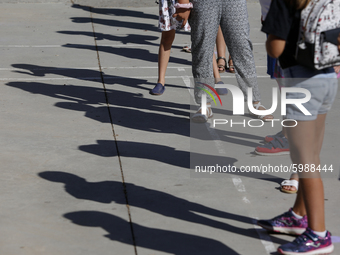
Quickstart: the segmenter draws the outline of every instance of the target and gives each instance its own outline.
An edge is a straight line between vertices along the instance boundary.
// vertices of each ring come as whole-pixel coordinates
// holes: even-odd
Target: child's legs
[[[247,7],[246,0],[223,0],[223,8],[222,10],[223,14],[221,20],[221,27],[225,40],[236,70],[236,77],[239,85],[245,96],[247,96],[247,88],[252,86],[253,92],[253,101],[260,101],[260,93],[258,87],[254,58],[252,50],[252,44],[249,38],[249,27]]]
[[[310,170],[312,165],[314,165],[315,169],[320,165],[320,160],[319,156],[321,149],[324,135],[326,114],[319,114],[316,120],[308,121],[299,121],[297,127],[287,128],[288,140],[289,140],[291,157],[293,164],[307,164]],[[318,171],[317,171],[312,175],[300,174],[298,195],[295,202],[293,209],[297,214],[302,215],[308,214],[308,224],[311,229],[320,232],[325,230],[324,205],[324,195],[323,184]]]
[[[300,178],[300,184],[299,189],[302,189],[303,197],[306,210],[308,218],[308,225],[312,230],[321,232],[326,230],[325,226],[324,203],[324,196],[323,183],[321,178]]]
[[[171,47],[175,37],[175,30],[172,30],[168,31],[163,31],[161,36],[161,40],[159,48],[158,59],[158,83],[162,83],[164,86],[165,82],[165,75],[169,60],[170,57]]]

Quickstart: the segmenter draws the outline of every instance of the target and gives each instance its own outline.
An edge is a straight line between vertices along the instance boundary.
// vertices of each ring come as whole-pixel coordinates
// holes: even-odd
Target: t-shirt
[[[295,8],[287,5],[284,0],[273,0],[270,6],[270,8],[262,27],[261,31],[270,34],[274,35],[286,41],[285,49],[279,58],[280,65],[284,69],[298,64],[295,59],[296,46],[298,39],[300,23],[300,18],[301,10],[295,10]]]

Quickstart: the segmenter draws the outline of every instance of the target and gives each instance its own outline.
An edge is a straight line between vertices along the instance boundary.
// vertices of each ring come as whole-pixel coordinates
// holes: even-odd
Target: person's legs
[[[257,82],[257,77],[252,49],[252,44],[249,37],[250,28],[249,27],[247,5],[246,0],[223,0],[223,6],[222,11],[223,13],[220,24],[223,35],[235,67],[236,71],[236,78],[239,86],[246,98],[248,97],[248,87],[252,87],[252,99],[254,107],[258,110],[266,110],[260,103],[260,94]],[[260,116],[260,118],[265,121],[273,118],[272,114],[265,116]]]
[[[201,96],[204,92],[199,88],[204,88],[203,82],[204,83],[214,87],[214,79],[212,62],[216,38],[218,30],[218,26],[221,15],[220,0],[214,1],[206,0],[194,1],[189,21],[191,28],[192,70],[195,83],[195,91],[194,91],[196,103],[201,104]],[[207,103],[211,102],[213,100],[207,95]]]
[[[296,127],[287,129],[288,138],[290,142],[291,150],[291,158],[293,163],[304,166],[304,171],[299,175],[300,185],[295,203],[293,208],[293,212],[299,215],[295,217],[300,217],[306,213],[308,220],[308,228],[298,237],[292,242],[284,244],[277,248],[280,254],[330,254],[334,249],[331,238],[331,234],[326,230],[325,225],[324,200],[324,194],[323,185],[319,171],[312,172],[306,170],[307,166],[310,170],[313,163],[316,169],[320,164],[320,160],[319,156],[321,149],[324,135],[326,114],[319,114],[316,120],[310,121],[299,121]]]
[[[214,52],[213,58],[213,62],[212,60],[213,66],[213,74],[215,79],[215,83],[219,82],[220,80],[221,82],[220,73],[220,68],[218,67],[218,63],[216,61],[216,57]]]
[[[232,58],[231,59],[231,55],[229,55],[228,60],[228,68],[229,72],[234,73],[235,73],[235,70]]]
[[[162,34],[159,48],[158,57],[158,83],[161,83],[164,87],[165,83],[165,77],[166,71],[169,61],[172,43],[173,43],[175,36],[175,30],[172,30],[168,31],[163,31]]]
[[[293,164],[301,164],[306,165],[310,168],[313,164],[316,169],[320,164],[320,159],[319,155],[321,150],[324,135],[326,114],[319,115],[315,121],[299,121],[297,126],[292,128],[287,128],[287,132],[291,151],[291,157]],[[308,220],[308,225],[312,230],[320,232],[325,231],[324,204],[324,195],[323,184],[318,171],[313,172],[315,173],[302,173],[300,176],[300,185],[297,198],[293,208],[294,212],[302,216],[307,212]]]
[[[226,44],[224,40],[223,34],[220,25],[219,27],[216,39],[217,60],[218,70],[220,72],[225,72],[227,62],[226,57]]]
[[[296,199],[293,208],[289,211],[270,220],[259,220],[257,224],[266,229],[282,233],[301,234],[305,231],[307,227],[315,231],[321,232],[325,231],[324,210],[324,199],[322,182],[318,170],[311,174],[311,170],[304,173],[299,173],[300,181],[300,185]],[[298,124],[294,127],[295,122],[290,122],[286,121],[286,125],[291,126],[286,128],[287,134],[291,149],[290,153],[292,162],[297,170],[302,169],[301,166],[305,168],[314,165],[315,167],[319,166],[320,162],[319,156],[323,140],[325,118],[325,114],[318,116],[316,120],[306,121],[298,121]]]
[[[260,93],[258,87],[254,58],[252,50],[252,44],[249,38],[249,27],[246,0],[224,0],[223,3],[224,3],[222,11],[224,15],[221,18],[221,27],[225,40],[236,70],[236,77],[239,85],[245,96],[247,97],[247,91],[248,87],[252,87],[253,91],[253,101],[257,102],[260,101]]]
[[[290,149],[290,155],[294,168],[298,170],[300,186],[298,191],[298,195],[293,208],[291,217],[301,219],[305,218],[309,221],[305,226],[305,231],[292,242],[280,246],[277,251],[281,254],[327,254],[332,252],[334,248],[332,244],[330,233],[325,230],[324,196],[323,185],[318,169],[320,169],[320,153],[322,146],[325,129],[326,112],[330,109],[335,97],[337,89],[337,81],[335,78],[335,73],[329,70],[315,71],[306,68],[302,66],[294,66],[285,70],[285,77],[289,77],[294,79],[285,78],[285,83],[290,84],[291,87],[304,88],[310,91],[311,99],[303,105],[311,114],[309,117],[304,114],[291,103],[287,108],[286,119],[295,119],[299,123],[294,127],[286,128]],[[297,98],[298,93],[287,94],[287,99]],[[284,122],[291,126],[295,125],[294,121],[289,122]],[[260,223],[268,223],[262,220]],[[310,77],[308,78],[298,78],[300,77]]]
[[[215,80],[215,84],[224,84],[222,80],[221,79],[220,75],[220,71],[216,61],[216,57],[214,52],[213,59],[213,72]],[[228,89],[224,88],[216,88],[216,93],[217,91],[218,95],[227,95],[228,93]]]

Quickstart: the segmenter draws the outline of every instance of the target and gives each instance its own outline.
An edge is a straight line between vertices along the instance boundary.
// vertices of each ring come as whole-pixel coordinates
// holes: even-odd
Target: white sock
[[[327,231],[326,230],[322,232],[318,232],[313,230],[314,233],[320,237],[325,238],[326,236]]]
[[[293,216],[297,218],[297,219],[301,219],[304,217],[297,214],[292,210],[291,213],[292,211]]]

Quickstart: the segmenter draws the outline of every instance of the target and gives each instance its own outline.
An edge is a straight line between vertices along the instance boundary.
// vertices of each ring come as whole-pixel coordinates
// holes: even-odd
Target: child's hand
[[[184,21],[183,22],[181,29],[182,28],[186,25],[186,24],[190,15],[190,9],[182,8],[178,8],[177,10],[176,8],[176,13],[172,16],[175,18],[180,22]]]

